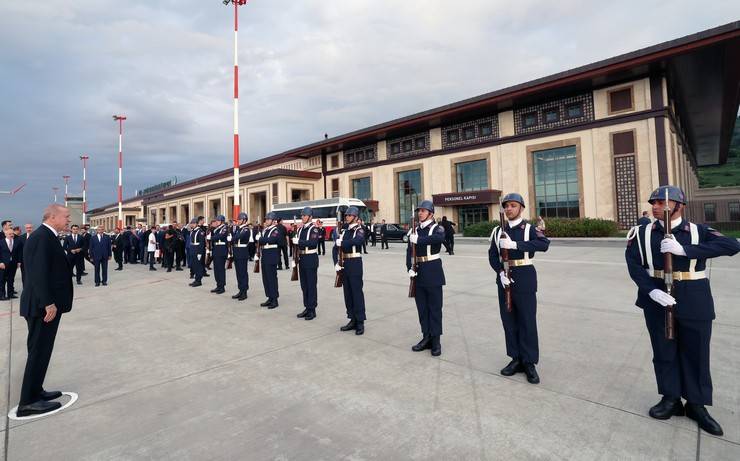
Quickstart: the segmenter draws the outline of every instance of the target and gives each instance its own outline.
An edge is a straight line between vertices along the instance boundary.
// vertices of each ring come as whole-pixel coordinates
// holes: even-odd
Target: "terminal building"
[[[461,226],[496,219],[502,194],[519,191],[526,200],[528,217],[603,218],[618,221],[623,229],[634,225],[651,191],[661,184],[679,184],[692,201],[698,188],[697,166],[725,163],[740,99],[740,21],[563,72],[302,146],[240,166],[240,200],[251,221],[258,221],[277,203],[350,196],[366,201],[375,219],[399,224],[409,221],[414,207],[421,199],[433,199],[438,217],[445,215]],[[123,201],[125,224],[184,222],[199,214],[210,218],[231,212],[233,201],[233,170],[229,168]],[[113,229],[117,221],[117,203],[90,210],[89,221]],[[704,216],[691,216],[701,222]]]

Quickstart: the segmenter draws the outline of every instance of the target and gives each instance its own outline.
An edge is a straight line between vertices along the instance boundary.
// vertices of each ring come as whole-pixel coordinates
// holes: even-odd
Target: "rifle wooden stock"
[[[292,269],[291,280],[292,281],[299,281],[298,270],[299,259],[298,255],[299,249],[298,245],[292,245],[293,259],[294,265]]]
[[[343,270],[336,271],[335,281],[334,288],[338,288],[343,286]],[[338,251],[339,255],[338,259],[338,263],[343,269],[344,265],[344,253],[340,246]]]
[[[233,244],[234,246],[233,239],[233,232],[231,228],[229,228],[229,235],[231,235],[232,236],[232,240],[229,242],[227,242],[227,248],[228,248],[227,252],[228,254],[226,270],[232,269],[234,257],[233,252]]]
[[[511,282],[511,269],[509,265],[509,249],[500,249],[501,258],[504,268],[506,276]],[[513,309],[513,305],[511,289],[510,283],[508,286],[504,287],[506,311],[511,313]],[[500,238],[509,238],[504,230],[505,220],[505,215],[503,211],[499,213],[501,231]]]
[[[673,288],[673,266],[672,268],[673,258],[671,253],[666,252],[664,255],[664,280],[666,287],[666,293],[672,296]],[[665,335],[666,339],[671,340],[675,339],[675,305],[666,306],[665,315]],[[664,238],[673,238],[671,230],[671,210],[668,206],[668,200],[666,196],[664,214],[665,231]]]
[[[260,273],[260,266],[262,258],[262,249],[261,245],[257,242],[257,260],[255,261],[254,268],[254,273]]]
[[[416,262],[416,244],[412,242],[411,246],[411,250],[412,270],[416,273],[418,269],[418,266]],[[411,298],[415,298],[416,286],[416,276],[410,278],[408,297]],[[416,222],[415,215],[416,214],[412,215],[412,220],[411,224],[412,228],[412,235],[416,235]]]

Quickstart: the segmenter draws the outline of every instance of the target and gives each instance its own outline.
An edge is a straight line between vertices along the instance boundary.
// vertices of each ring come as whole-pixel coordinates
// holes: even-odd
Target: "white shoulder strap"
[[[530,223],[526,223],[524,231],[524,241],[526,242],[530,240],[530,233],[531,227]],[[530,261],[529,253],[527,252],[523,252],[525,261]]]
[[[495,241],[495,244],[498,248],[498,244],[500,237],[500,228],[499,226],[495,226],[492,231],[491,235],[489,237],[489,242],[494,241]]]
[[[699,244],[699,239],[698,226],[693,223],[689,223],[691,238],[691,245],[695,245]],[[696,259],[690,259],[689,272],[695,272]]]
[[[645,228],[644,236],[645,246],[645,254],[647,266],[649,273],[653,273],[653,261],[651,239],[651,235],[653,224],[647,224]]]

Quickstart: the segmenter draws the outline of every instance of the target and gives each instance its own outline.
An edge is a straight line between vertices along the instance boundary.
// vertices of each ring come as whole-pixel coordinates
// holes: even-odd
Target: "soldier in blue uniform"
[[[261,256],[261,262],[259,257],[255,257],[255,262],[261,264],[261,274],[267,300],[260,305],[272,309],[278,307],[278,301],[279,293],[278,288],[277,267],[281,255],[281,251],[279,246],[280,240],[285,238],[283,233],[276,227],[276,216],[274,212],[268,212],[265,218],[265,227],[263,231],[257,234],[258,242],[260,246]]]
[[[497,280],[500,314],[504,330],[507,354],[513,360],[499,372],[505,376],[511,376],[518,372],[524,372],[529,383],[536,384],[541,382],[535,367],[539,359],[539,350],[536,317],[537,304],[536,300],[537,284],[537,273],[531,261],[535,252],[544,252],[548,250],[550,241],[545,236],[543,232],[522,218],[522,213],[525,207],[523,198],[518,192],[505,195],[501,202],[507,222],[494,228],[490,238],[491,242],[489,250],[489,264],[498,275]],[[500,249],[507,249],[509,256],[508,264],[511,269],[512,281],[507,277],[505,268],[500,256]],[[505,290],[506,286],[511,286],[512,310],[507,313]]]
[[[685,195],[680,188],[671,185],[658,187],[649,198],[653,215],[658,221],[637,226],[630,230],[625,255],[630,276],[638,287],[637,304],[643,311],[653,350],[653,361],[658,390],[662,397],[661,401],[649,410],[649,416],[658,419],[667,419],[675,415],[685,415],[696,421],[703,430],[714,435],[724,435],[721,427],[709,414],[704,405],[712,405],[712,385],[710,373],[710,344],[712,321],[715,317],[714,304],[705,270],[707,259],[725,255],[732,256],[740,251],[740,245],[736,239],[726,237],[707,225],[691,223],[682,216],[686,203]],[[673,254],[673,295],[666,294],[663,273],[665,252]],[[665,310],[666,306],[675,306],[675,339],[667,339],[665,332]],[[665,227],[663,212],[665,205],[666,191],[671,212],[671,226],[673,237],[664,239]],[[680,398],[686,399],[685,408]]]
[[[196,225],[189,236],[190,242],[190,250],[191,264],[193,269],[194,281],[189,284],[192,287],[197,287],[202,285],[201,281],[204,274],[204,270],[206,247],[205,243],[206,236],[204,228],[204,216],[199,216],[194,220]]]
[[[227,244],[231,241],[232,237],[225,223],[226,219],[223,215],[218,215],[214,221],[215,227],[207,237],[211,242],[214,275],[216,284],[215,288],[211,290],[212,293],[221,294],[225,293],[226,277],[226,271],[225,267],[228,254]]]
[[[299,273],[299,278],[303,295],[303,300],[304,310],[296,316],[305,320],[312,320],[316,317],[317,297],[317,275],[319,263],[318,253],[319,235],[319,228],[312,223],[313,210],[309,207],[305,207],[302,211],[301,216],[302,225],[292,239],[292,243],[296,246],[299,253],[299,261],[298,265]],[[291,259],[291,265],[295,263]]]
[[[406,266],[409,276],[416,279],[415,301],[423,338],[411,349],[417,353],[430,348],[432,357],[441,355],[442,316],[443,298],[443,287],[446,283],[445,277],[440,256],[440,249],[445,240],[445,229],[434,221],[434,204],[428,200],[423,200],[415,210],[418,216],[418,224],[416,228],[409,231],[406,258]],[[412,261],[412,245],[416,245],[416,260]]]
[[[231,297],[242,301],[247,299],[247,293],[249,286],[248,274],[249,244],[254,241],[251,228],[248,227],[248,217],[246,213],[242,212],[238,216],[239,224],[235,227],[232,243],[232,250],[237,281],[239,292]]]
[[[349,322],[340,328],[341,332],[355,330],[356,335],[364,335],[364,323],[366,319],[363,286],[363,276],[362,249],[365,239],[365,230],[357,223],[359,212],[356,206],[350,206],[345,213],[345,227],[335,240],[335,244],[332,250],[333,259],[336,271],[343,271],[343,289],[346,311]],[[343,265],[339,264],[339,249],[343,252]]]

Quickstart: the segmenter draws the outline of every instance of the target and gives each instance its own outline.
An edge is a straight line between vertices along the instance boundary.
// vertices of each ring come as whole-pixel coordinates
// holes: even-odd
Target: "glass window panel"
[[[347,159],[348,163],[354,163],[355,161],[355,157],[354,153],[350,153],[349,155],[348,153]]]
[[[418,149],[425,149],[426,145],[426,141],[424,137],[420,137],[415,139],[415,148]]]
[[[364,161],[364,152],[361,151],[356,153],[356,160],[357,162],[361,162]]]
[[[488,123],[483,123],[479,125],[479,132],[481,137],[491,136],[492,134],[492,122],[486,122]]]
[[[463,132],[464,141],[465,140],[470,140],[475,138],[475,128],[473,127],[466,127]]]
[[[579,184],[576,171],[570,171],[571,163],[575,164],[575,145],[559,148],[535,152],[533,156],[534,160],[535,203],[537,204],[536,214],[547,216],[578,217]]]
[[[365,157],[366,159],[370,159],[374,158],[374,150],[372,149],[369,149],[365,150]]]
[[[371,189],[370,177],[363,177],[365,178],[352,179],[353,197],[357,198],[362,200],[371,199],[370,187]]]
[[[400,153],[401,149],[400,143],[396,142],[391,144],[391,152],[394,154]]]
[[[406,222],[410,220],[414,209],[418,203],[421,192],[421,170],[415,170],[405,171],[397,174],[398,196],[399,222]]]
[[[451,130],[447,131],[447,142],[450,143],[454,143],[459,142],[460,138],[459,130]]]
[[[402,148],[404,152],[408,152],[412,150],[413,150],[412,140],[404,140],[402,144]]]

